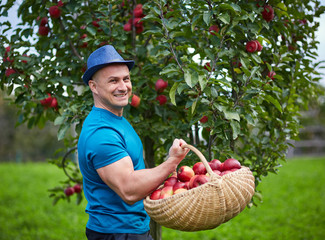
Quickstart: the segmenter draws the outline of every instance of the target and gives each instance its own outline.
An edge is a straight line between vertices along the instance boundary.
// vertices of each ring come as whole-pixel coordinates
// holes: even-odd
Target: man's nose
[[[125,91],[127,90],[127,83],[126,83],[123,81],[119,81],[118,88],[118,90]]]

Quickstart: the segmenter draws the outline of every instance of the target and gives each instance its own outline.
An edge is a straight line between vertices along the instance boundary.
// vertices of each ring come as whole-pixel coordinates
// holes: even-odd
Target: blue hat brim
[[[103,68],[111,64],[116,63],[125,63],[128,67],[130,71],[133,67],[135,63],[133,60],[122,60],[122,58],[119,62],[119,60],[115,60],[115,61],[98,65],[92,67],[88,69],[87,69],[82,78],[85,84],[88,85],[88,82],[96,72],[102,68]]]

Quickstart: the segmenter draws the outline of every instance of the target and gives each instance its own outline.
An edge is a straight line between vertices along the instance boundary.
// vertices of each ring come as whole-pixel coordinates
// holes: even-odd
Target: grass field
[[[272,240],[276,239],[291,240],[307,240],[311,239],[320,240],[325,239],[325,157],[315,159],[301,159],[289,160],[280,170],[279,175],[272,174],[265,178],[259,187],[263,194],[263,203],[259,203],[257,207],[246,209],[235,218],[213,230],[197,232],[184,232],[163,228],[163,240],[197,240],[224,240],[251,239]],[[52,200],[48,196],[47,189],[54,187],[59,181],[64,179],[63,172],[48,163],[29,163],[27,164],[0,164],[0,240],[85,240],[84,229],[88,217],[84,210],[86,203],[85,199],[79,206],[74,203],[74,197],[71,203],[59,202],[56,206],[52,206]]]

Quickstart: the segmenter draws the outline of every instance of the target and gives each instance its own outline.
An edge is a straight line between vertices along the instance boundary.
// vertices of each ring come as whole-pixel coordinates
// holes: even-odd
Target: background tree
[[[30,127],[43,127],[47,120],[59,126],[58,139],[64,141],[68,153],[75,148],[83,121],[93,105],[91,93],[81,80],[89,53],[103,45],[112,43],[125,59],[134,59],[137,66],[131,71],[134,92],[141,100],[139,105],[133,102],[125,110],[125,115],[131,122],[143,141],[147,167],[152,167],[163,161],[173,138],[180,137],[197,146],[208,159],[234,157],[251,168],[256,178],[256,185],[269,173],[277,171],[281,161],[285,161],[285,154],[288,147],[287,139],[297,139],[299,128],[299,112],[308,108],[309,102],[316,99],[323,91],[318,82],[320,78],[317,68],[321,62],[315,62],[317,45],[315,34],[319,25],[317,19],[324,11],[324,6],[320,6],[320,1],[275,0],[201,1],[164,0],[144,1],[129,0],[105,1],[59,1],[23,0],[17,12],[22,21],[9,38],[4,34],[13,27],[6,21],[2,25],[0,53],[2,57],[0,87],[9,94],[14,95],[14,100],[20,111],[20,123],[26,123]],[[62,164],[62,157],[50,161],[68,172],[67,181],[51,191],[55,202],[62,198],[70,199],[63,190],[82,181],[75,159],[68,160],[67,154]],[[0,5],[0,14],[5,16],[15,1]],[[192,154],[186,161],[193,162],[198,160]],[[157,240],[161,234],[159,226],[155,231]],[[156,87],[157,79],[163,79],[162,86]]]

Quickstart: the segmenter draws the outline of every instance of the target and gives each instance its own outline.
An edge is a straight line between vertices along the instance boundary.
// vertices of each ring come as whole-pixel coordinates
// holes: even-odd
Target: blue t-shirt
[[[124,117],[120,117],[104,109],[93,107],[92,110],[85,120],[78,142],[78,154],[80,170],[83,176],[83,187],[85,196],[88,202],[86,211],[89,215],[89,219],[87,223],[87,228],[98,232],[107,233],[122,233],[143,234],[149,230],[149,223],[150,219],[145,210],[144,211],[143,200],[139,201],[132,205],[126,203],[110,188],[102,181],[96,170],[97,169],[115,162],[129,155],[132,160],[135,170],[145,169],[143,157],[143,147],[139,137],[131,125]]]

